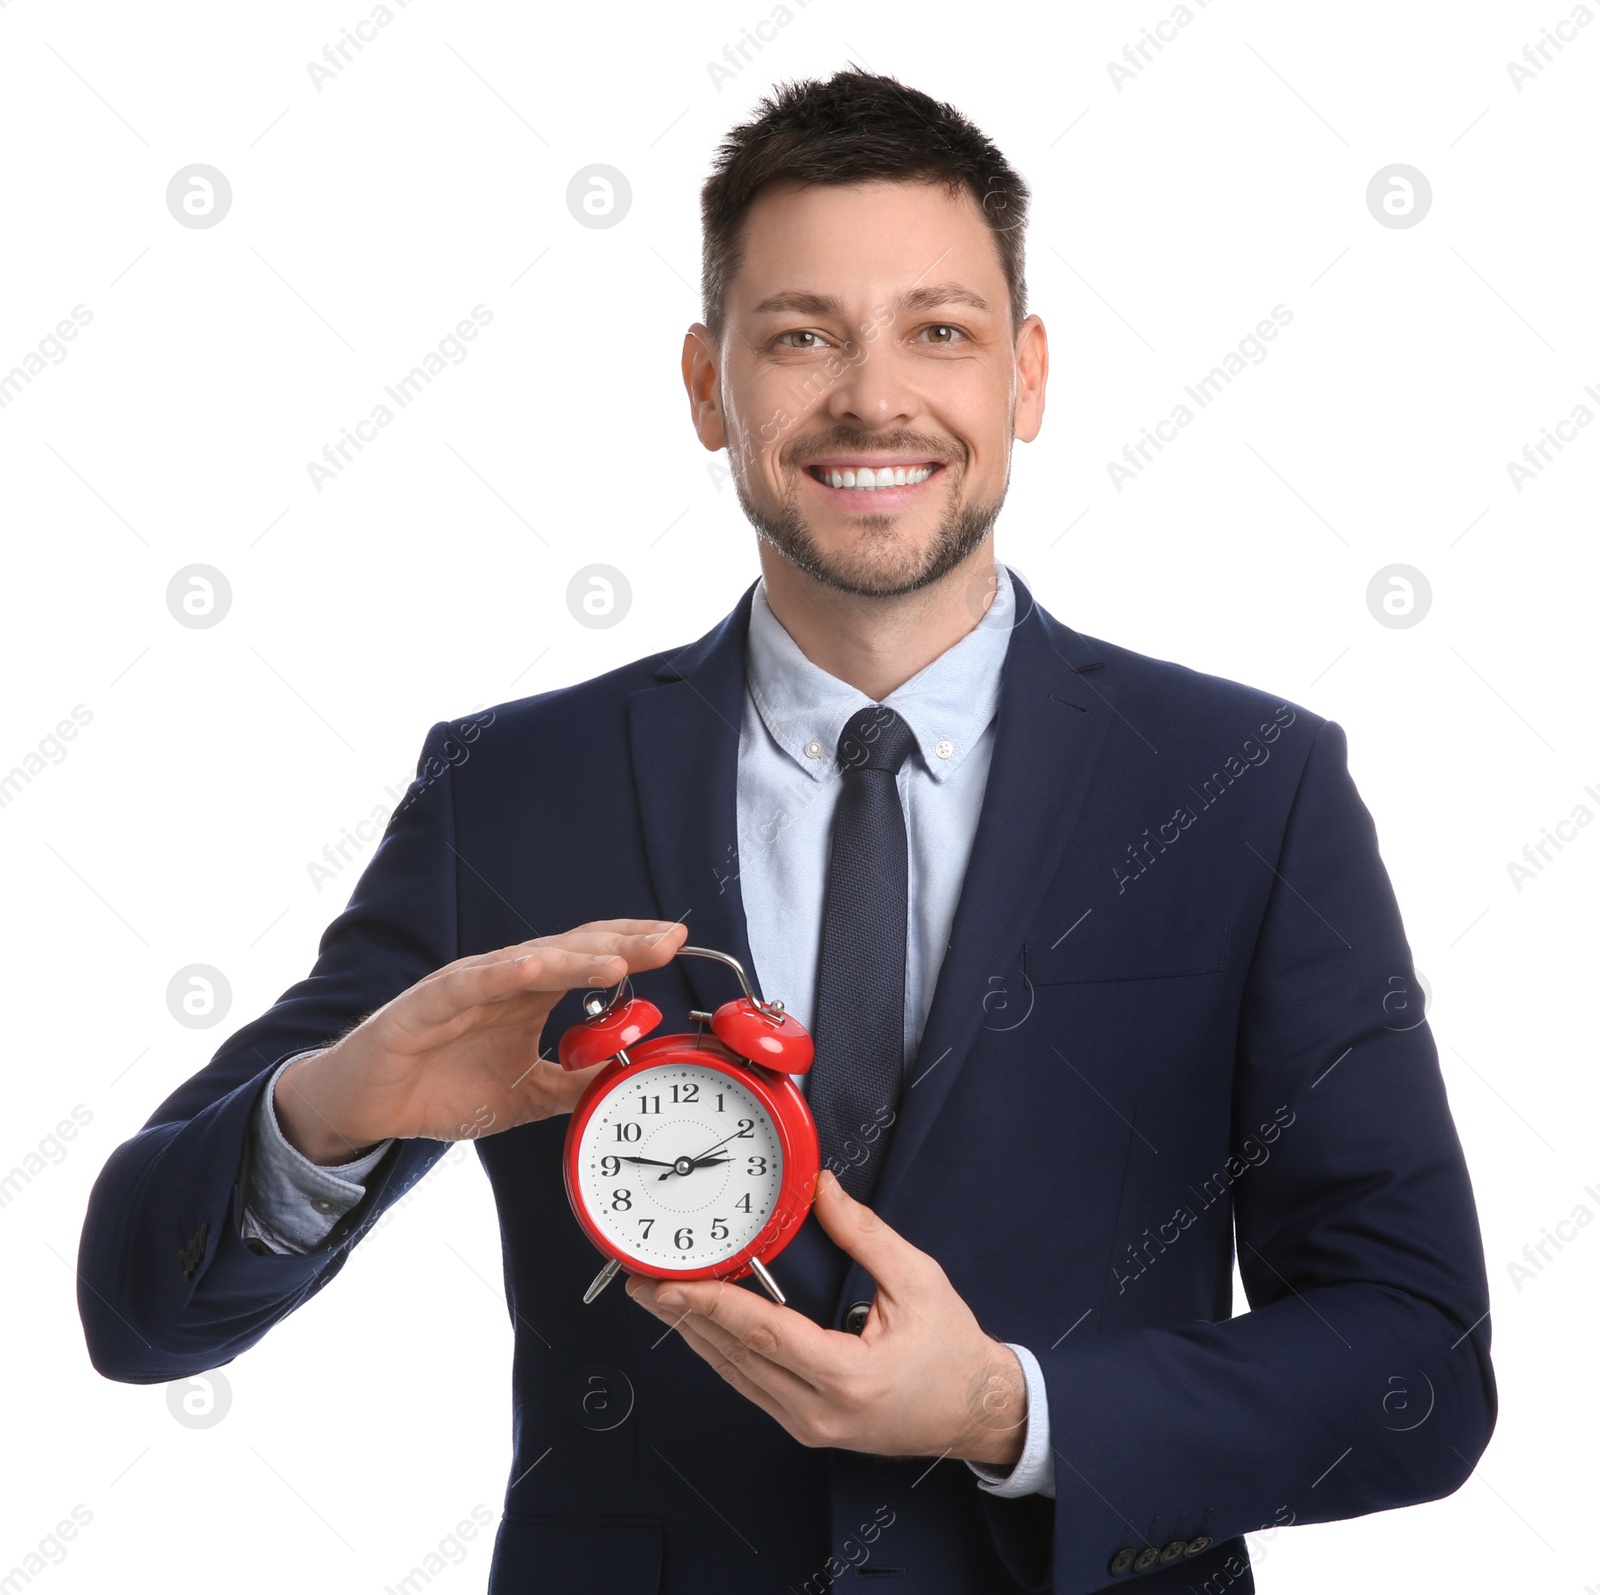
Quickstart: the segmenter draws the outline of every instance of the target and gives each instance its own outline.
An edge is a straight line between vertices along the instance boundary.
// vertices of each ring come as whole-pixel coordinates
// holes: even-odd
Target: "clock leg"
[[[752,1256],[749,1260],[751,1271],[772,1299],[780,1306],[786,1305],[786,1297],[765,1265],[756,1257]]]
[[[621,1269],[620,1259],[612,1259],[604,1267],[586,1290],[582,1299],[585,1305],[592,1303],[607,1287]]]

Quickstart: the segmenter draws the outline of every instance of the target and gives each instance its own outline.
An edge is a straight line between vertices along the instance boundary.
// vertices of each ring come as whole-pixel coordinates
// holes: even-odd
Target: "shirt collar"
[[[925,766],[935,782],[944,780],[966,757],[996,714],[1002,666],[1010,639],[1015,601],[1009,573],[998,561],[996,594],[982,619],[973,629],[882,701],[908,721]],[[853,686],[827,673],[807,658],[768,605],[764,579],[756,585],[751,604],[747,649],[747,684],[750,696],[774,741],[807,773],[820,782],[834,774],[836,742],[850,716],[874,702]]]

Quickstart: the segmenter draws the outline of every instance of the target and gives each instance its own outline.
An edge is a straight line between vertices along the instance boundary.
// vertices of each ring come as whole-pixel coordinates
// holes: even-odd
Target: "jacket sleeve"
[[[329,1281],[376,1219],[446,1151],[446,1143],[420,1139],[396,1142],[366,1180],[363,1200],[337,1223],[322,1246],[301,1256],[253,1249],[240,1236],[250,1124],[263,1089],[279,1063],[298,1052],[328,1044],[404,990],[458,956],[452,767],[467,757],[484,721],[480,717],[434,725],[425,741],[416,777],[402,798],[343,912],[325,929],[311,974],[285,991],[267,1012],[229,1037],[207,1066],[165,1100],[142,1129],[113,1152],[91,1192],[79,1250],[78,1303],[92,1365],[106,1377],[148,1384],[206,1371],[232,1360]]]
[[[1049,1394],[1057,1492],[1052,1536],[1053,1590],[1062,1595],[1140,1582],[1126,1564],[1181,1539],[1215,1544],[1276,1524],[1335,1520],[1440,1498],[1461,1486],[1489,1442],[1497,1397],[1489,1358],[1488,1293],[1473,1197],[1428,1027],[1403,992],[1416,989],[1411,956],[1371,819],[1347,771],[1345,732],[1326,721],[1312,744],[1274,861],[1244,857],[1239,868],[1272,869],[1274,878],[1243,992],[1234,1077],[1233,1146],[1242,1176],[1233,1188],[1237,1258],[1251,1310],[1225,1321],[1107,1332],[1039,1353]]]

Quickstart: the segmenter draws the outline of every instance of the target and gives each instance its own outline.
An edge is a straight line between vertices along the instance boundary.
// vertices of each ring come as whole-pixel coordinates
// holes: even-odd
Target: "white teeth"
[[[883,487],[915,485],[927,479],[932,473],[932,467],[886,467],[877,468],[864,467],[859,470],[849,469],[830,469],[826,474],[827,482],[834,487],[854,488],[872,491]]]

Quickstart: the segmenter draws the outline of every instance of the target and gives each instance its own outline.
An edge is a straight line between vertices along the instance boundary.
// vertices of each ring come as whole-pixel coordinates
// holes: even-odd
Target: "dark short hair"
[[[759,104],[756,119],[733,128],[720,146],[702,191],[702,288],[704,321],[715,339],[723,334],[728,287],[741,265],[744,217],[760,189],[777,180],[839,185],[876,180],[945,182],[952,196],[964,187],[978,205],[994,237],[1008,289],[1014,334],[1026,316],[1023,244],[1030,190],[994,144],[959,111],[890,77],[850,67],[827,79],[785,83]]]

